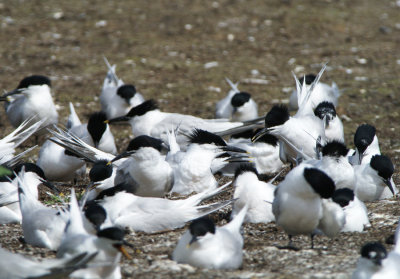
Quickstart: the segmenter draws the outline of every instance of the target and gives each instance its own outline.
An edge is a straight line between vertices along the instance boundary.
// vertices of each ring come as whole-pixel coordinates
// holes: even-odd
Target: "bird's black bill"
[[[384,183],[388,186],[393,195],[395,195],[395,192],[392,184],[390,179],[384,179]]]
[[[242,153],[247,153],[247,151],[243,149],[237,147],[231,146],[223,146],[221,149],[226,152]]]
[[[130,120],[130,118],[126,116],[120,116],[122,117],[112,118],[114,119],[105,120],[104,123],[108,124],[122,122],[126,122]]]
[[[134,151],[126,151],[122,153],[113,158],[108,164],[108,165],[123,158],[129,157],[130,156],[136,152]]]
[[[261,130],[255,135],[251,138],[251,141],[254,142],[261,138],[262,137],[269,132],[269,128],[264,128]]]
[[[42,184],[51,190],[58,195],[62,192],[53,184],[48,181],[44,180],[41,180]]]

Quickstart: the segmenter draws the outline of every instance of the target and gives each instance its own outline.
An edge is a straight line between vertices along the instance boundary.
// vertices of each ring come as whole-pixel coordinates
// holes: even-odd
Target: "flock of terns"
[[[361,124],[354,134],[354,150],[349,150],[344,143],[343,125],[336,111],[340,92],[336,84],[328,85],[319,81],[324,71],[325,65],[317,75],[310,74],[298,79],[288,105],[274,105],[265,116],[259,117],[257,105],[250,94],[239,90],[238,85],[226,79],[231,88],[226,97],[216,104],[216,119],[204,119],[193,116],[160,111],[155,100],[146,100],[133,85],[127,84],[117,77],[115,67],[106,62],[108,69],[100,96],[101,112],[92,113],[87,123],[81,122],[72,104],[65,128],[58,127],[58,114],[52,99],[50,78],[38,75],[25,77],[16,89],[1,96],[9,121],[16,129],[12,133],[0,140],[0,159],[3,175],[0,181],[0,224],[21,223],[25,243],[57,251],[57,259],[39,261],[6,251],[7,247],[0,248],[0,278],[121,278],[120,261],[122,255],[131,258],[123,247],[132,245],[123,240],[127,229],[149,233],[173,230],[191,222],[188,229],[179,240],[172,254],[173,261],[204,268],[223,269],[237,269],[242,265],[243,251],[243,238],[241,227],[243,223],[274,222],[288,234],[289,244],[278,248],[298,250],[291,238],[299,234],[310,235],[313,249],[313,237],[320,234],[333,237],[343,232],[361,232],[370,226],[367,209],[364,202],[390,198],[399,192],[392,178],[394,167],[389,157],[381,154],[375,127],[368,124]],[[368,243],[362,247],[359,261],[352,278],[400,278],[400,242],[396,242],[394,250],[388,253],[381,243]],[[38,200],[38,186],[42,184],[58,194],[54,181],[75,181],[86,178],[88,173],[90,181],[78,200],[72,187],[69,201],[56,208],[46,206]],[[29,148],[15,155],[16,148],[31,135],[51,134],[41,146],[36,163],[22,163],[22,158],[35,147]],[[109,125],[118,122],[128,122],[134,136],[125,151],[119,154]],[[207,215],[232,204],[231,221],[219,228]],[[235,190],[232,199],[209,203],[204,202],[227,191],[232,184]],[[233,177],[231,181],[220,187],[215,174]],[[278,185],[272,183],[284,170],[289,171]],[[168,193],[182,194],[182,199],[168,199]],[[276,176],[267,183],[260,175]],[[399,228],[395,235],[396,241],[400,233]],[[290,110],[296,111],[291,117]]]

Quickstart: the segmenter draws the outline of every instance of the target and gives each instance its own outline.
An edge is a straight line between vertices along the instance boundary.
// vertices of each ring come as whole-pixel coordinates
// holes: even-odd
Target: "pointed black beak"
[[[391,182],[391,181],[390,177],[389,179],[384,179],[384,183],[388,186],[393,195],[394,196],[395,196],[395,192],[393,186]]]
[[[130,119],[130,117],[124,116],[120,116],[122,117],[117,117],[112,119],[106,120],[105,119],[104,123],[108,124],[120,122],[128,122]]]
[[[191,245],[198,240],[197,236],[193,235],[188,245],[189,247]]]
[[[237,147],[231,146],[227,145],[229,146],[225,146],[221,147],[221,150],[227,152],[242,153],[247,153],[247,151],[243,149]]]
[[[21,94],[23,90],[24,89],[18,88],[20,89],[16,89],[12,91],[8,92],[2,96],[3,98],[6,97],[18,94]]]
[[[43,179],[41,179],[42,184],[54,192],[58,195],[59,195],[61,191],[53,184],[48,181],[47,181]]]
[[[107,165],[109,165],[114,162],[123,158],[125,158],[130,156],[136,152],[134,151],[126,151],[122,153],[113,158],[111,161],[109,161]]]
[[[261,130],[255,135],[251,138],[251,141],[254,142],[256,141],[269,132],[269,128],[264,128]]]

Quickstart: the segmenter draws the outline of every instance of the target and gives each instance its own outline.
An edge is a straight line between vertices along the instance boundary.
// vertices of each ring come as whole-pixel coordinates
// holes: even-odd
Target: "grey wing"
[[[279,187],[277,187],[274,191],[274,199],[272,205],[272,211],[275,217],[275,219],[278,219],[278,217],[280,214],[280,197],[278,191],[279,191]]]
[[[115,185],[119,185],[117,184],[123,183],[131,185],[133,192],[131,193],[136,193],[138,190],[140,186],[140,184],[127,172],[122,168],[120,169],[118,169],[115,177],[114,184]]]

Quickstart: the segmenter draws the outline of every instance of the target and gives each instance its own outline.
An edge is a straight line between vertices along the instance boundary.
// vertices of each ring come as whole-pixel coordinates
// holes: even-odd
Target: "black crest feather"
[[[284,124],[289,118],[289,111],[286,105],[278,104],[278,105],[274,105],[271,109],[267,114],[265,118],[265,126],[268,128]]]
[[[157,104],[154,100],[150,99],[152,100],[148,100],[131,109],[126,116],[129,117],[140,116],[145,114],[150,111],[158,109],[158,105]]]
[[[371,242],[364,245],[361,250],[361,256],[364,258],[370,259],[371,260],[378,264],[380,264],[382,260],[386,258],[387,256],[387,252],[385,247],[379,242]]]
[[[207,217],[203,217],[198,219],[197,219],[192,222],[189,227],[190,232],[192,236],[203,236],[207,233],[209,232],[213,234],[215,233],[215,225],[213,221],[209,218]]]
[[[231,99],[231,105],[234,107],[240,107],[250,100],[251,96],[249,93],[245,92],[238,92],[240,93],[236,93]]]
[[[90,181],[95,182],[102,181],[110,177],[111,177],[113,171],[112,166],[113,165],[106,165],[109,163],[105,160],[100,160],[95,163],[89,173],[89,175]]]
[[[322,171],[318,169],[314,168],[305,168],[304,171],[304,177],[306,180],[314,190],[317,193],[323,198],[326,199],[332,197],[333,194],[335,190],[335,185],[333,180],[326,174]]]
[[[100,141],[101,138],[105,131],[106,131],[107,125],[105,122],[107,119],[106,114],[103,112],[94,112],[90,117],[88,121],[87,128],[87,129],[93,140],[95,144],[96,147]]]
[[[309,85],[314,82],[315,78],[316,80],[316,75],[312,74],[308,74],[299,78],[298,79],[302,85],[304,79],[305,79],[305,83],[308,85]]]
[[[117,227],[110,227],[99,231],[97,234],[98,237],[102,237],[107,238],[113,240],[119,241],[123,241],[123,239],[125,235],[125,231]]]
[[[353,201],[355,196],[354,191],[348,188],[340,188],[342,189],[337,189],[334,193],[332,197],[332,199],[335,203],[339,204],[342,208],[347,206],[351,201]]]
[[[125,191],[125,192],[134,194],[135,190],[135,189],[132,185],[125,183],[121,183],[115,186],[104,190],[99,193],[95,200],[100,200],[104,198],[105,197],[110,197],[116,195],[117,193]]]
[[[349,150],[348,149],[343,142],[334,140],[332,141],[327,143],[323,146],[322,151],[323,156],[338,157],[346,156],[347,155]]]
[[[328,115],[332,117],[336,117],[336,110],[334,105],[330,102],[325,101],[320,103],[319,103],[317,107],[314,110],[314,114],[321,119]]]
[[[120,86],[117,91],[117,95],[118,95],[122,98],[129,104],[130,100],[130,99],[134,97],[137,91],[136,90],[135,86],[129,84],[125,84],[125,85]]]
[[[51,82],[49,78],[45,76],[39,75],[30,75],[32,76],[28,76],[21,80],[17,88],[17,89],[28,88],[29,86],[36,85],[42,85],[47,84],[50,88],[51,86]]]
[[[128,145],[127,150],[128,151],[132,151],[137,150],[143,147],[152,147],[157,150],[160,151],[162,150],[163,145],[163,141],[159,139],[155,138],[145,135],[141,135],[131,140]]]
[[[237,168],[235,172],[235,173],[234,177],[236,178],[240,175],[246,172],[252,172],[258,176],[258,173],[256,169],[253,164],[248,164],[244,163],[246,164],[240,164]]]
[[[22,163],[17,165],[16,165],[13,170],[16,174],[19,174],[23,167],[25,168],[25,173],[29,172],[33,172],[37,174],[40,177],[45,180],[47,180],[43,170],[37,165],[33,163]],[[14,178],[9,177],[12,179]]]
[[[370,163],[371,167],[377,171],[379,176],[385,179],[390,179],[392,176],[394,172],[394,166],[390,158],[384,155],[376,155],[371,158],[371,159]]]
[[[213,133],[200,129],[194,129],[192,133],[189,135],[189,139],[190,143],[205,144],[214,144],[217,146],[227,146],[226,142],[219,136]]]
[[[104,208],[100,205],[94,202],[90,202],[85,209],[84,213],[86,218],[97,228],[100,228],[101,224],[103,224],[106,219],[107,215],[107,214]]]

